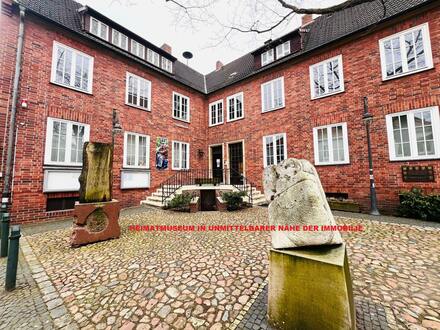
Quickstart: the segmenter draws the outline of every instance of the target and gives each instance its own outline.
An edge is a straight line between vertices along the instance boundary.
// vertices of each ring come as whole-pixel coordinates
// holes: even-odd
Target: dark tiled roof
[[[225,87],[257,73],[271,68],[279,64],[329,44],[332,42],[369,27],[424,4],[439,0],[385,0],[385,16],[384,9],[380,0],[365,3],[330,14],[318,17],[308,26],[309,30],[304,40],[304,48],[300,51],[289,55],[280,60],[255,70],[253,55],[249,53],[223,66],[221,70],[212,72],[205,76],[192,69],[181,62],[176,61],[174,65],[175,74],[171,75],[132,55],[83,31],[81,27],[80,16],[78,10],[82,5],[72,0],[17,0],[31,11],[86,37],[113,49],[155,70],[203,93],[209,93]]]
[[[41,16],[85,37],[112,49],[117,52],[129,57],[155,70],[192,88],[204,93],[205,91],[204,76],[186,65],[178,61],[174,62],[174,76],[161,70],[145,61],[96,37],[84,31],[81,26],[81,17],[78,9],[84,6],[72,0],[18,0],[18,2],[34,13]]]
[[[308,26],[309,30],[304,40],[304,48],[299,52],[294,53],[280,60],[267,65],[260,69],[255,70],[253,66],[253,60],[249,54],[243,56],[234,61],[223,66],[222,70],[210,72],[206,77],[207,87],[208,93],[230,85],[254,74],[268,69],[291,59],[299,56],[356,32],[385,20],[421,5],[438,0],[385,0],[386,14],[384,17],[384,9],[380,0],[371,2],[368,2],[327,15],[322,15],[317,18]],[[234,77],[229,76],[231,72],[237,72]]]

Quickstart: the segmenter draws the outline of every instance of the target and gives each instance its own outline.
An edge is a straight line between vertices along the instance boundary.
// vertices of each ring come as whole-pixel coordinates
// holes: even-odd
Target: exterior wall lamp
[[[198,154],[199,158],[202,158],[203,157],[205,153],[202,149],[198,149]]]
[[[362,118],[366,128],[367,137],[368,151],[369,168],[370,190],[370,214],[376,216],[380,215],[379,211],[377,207],[377,201],[375,183],[373,172],[373,165],[371,145],[370,130],[370,126],[373,120],[373,115],[369,112],[368,105],[368,97],[365,96],[363,99],[363,110],[364,110]]]

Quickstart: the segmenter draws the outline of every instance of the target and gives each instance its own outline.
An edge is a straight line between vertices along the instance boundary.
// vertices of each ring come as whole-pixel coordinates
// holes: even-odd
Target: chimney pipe
[[[161,47],[161,49],[165,51],[171,55],[172,55],[172,47],[166,43],[164,43]]]
[[[313,23],[313,15],[311,14],[307,14],[303,15],[301,19],[302,19],[302,22],[301,27],[303,27],[311,23],[312,21]]]
[[[216,71],[218,71],[222,69],[223,68],[223,64],[222,62],[218,60],[216,63]]]

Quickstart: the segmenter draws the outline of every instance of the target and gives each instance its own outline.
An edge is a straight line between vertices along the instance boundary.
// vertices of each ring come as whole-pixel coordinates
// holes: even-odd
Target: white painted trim
[[[347,124],[348,123],[344,122],[339,123],[321,126],[313,128],[314,157],[315,165],[337,165],[348,164],[350,163],[349,152],[348,135]],[[344,161],[334,161],[333,149],[332,132],[331,128],[341,126],[342,126],[343,141],[344,149]],[[325,162],[320,162],[319,159],[318,136],[318,129],[327,129],[327,135],[329,151],[329,161]]]
[[[53,43],[52,57],[50,82],[57,85],[61,86],[88,94],[92,94],[93,86],[93,75],[94,61],[94,57],[70,47],[58,42],[54,40]],[[71,74],[71,82],[69,85],[61,83],[56,81],[56,67],[57,51],[58,47],[69,49],[72,53],[72,58],[70,74]],[[89,58],[89,78],[88,83],[87,90],[82,89],[74,86],[75,78],[75,69],[77,57],[77,54]]]
[[[264,113],[273,111],[281,109],[285,107],[285,99],[284,80],[284,76],[280,77],[267,82],[263,83],[260,88],[261,90],[261,112]],[[275,107],[265,110],[264,107],[264,88],[265,86],[270,84],[271,85],[272,95],[274,97],[275,93],[274,82],[280,80],[281,80],[282,98],[282,102],[283,104],[281,106]],[[271,101],[272,105],[273,105],[274,98],[273,97]]]
[[[172,108],[171,106],[172,114],[172,118],[185,122],[190,123],[190,112],[191,114],[190,108],[191,110],[190,101],[190,97],[184,95],[173,91],[172,96]],[[174,116],[174,97],[175,95],[179,96],[182,100],[182,98],[186,98],[188,102],[187,117],[187,119],[185,119]]]
[[[150,136],[133,132],[126,131],[125,133],[124,131],[124,140],[123,161],[123,167],[125,168],[140,169],[150,169]],[[128,134],[136,136],[135,143],[135,164],[137,164],[139,160],[139,137],[145,137],[146,139],[146,165],[144,166],[132,165],[127,165],[127,138]]]
[[[45,149],[44,160],[44,164],[49,165],[75,166],[81,166],[82,162],[70,162],[71,156],[72,128],[72,124],[84,126],[84,132],[83,143],[89,141],[90,131],[90,125],[78,122],[55,118],[51,117],[47,117],[46,134]],[[65,159],[70,161],[59,162],[61,161],[52,161],[51,158],[52,141],[53,129],[53,125],[54,121],[68,124],[66,125],[66,138]]]
[[[208,107],[209,123],[209,127],[217,126],[223,124],[224,122],[225,111],[223,99],[222,99],[210,103]],[[222,104],[222,115],[221,122],[219,121],[216,122],[218,123],[212,124],[212,116],[211,107],[214,105],[220,104],[218,103]],[[217,107],[216,110],[218,110]]]
[[[432,55],[431,41],[430,39],[429,24],[425,23],[420,25],[407,29],[392,35],[386,37],[379,40],[380,60],[382,76],[382,80],[385,81],[394,79],[413,74],[427,70],[431,69],[434,67]],[[405,49],[403,36],[407,33],[411,32],[422,28],[422,32],[424,43],[425,59],[426,63],[426,67],[414,70],[408,71],[407,64],[406,52],[401,50],[402,62],[402,73],[387,77],[386,68],[386,60],[385,56],[384,43],[389,40],[399,37],[401,49]]]
[[[268,135],[262,137],[263,145],[263,167],[265,168],[268,166],[267,161],[266,140],[266,138],[272,137],[273,138],[274,158],[274,165],[278,165],[277,158],[276,141],[276,137],[280,135],[283,137],[284,153],[284,160],[288,158],[287,151],[287,137],[286,133],[278,133],[274,134]]]
[[[92,16],[90,16],[89,27],[89,32],[93,35],[99,38],[104,40],[109,41],[109,31],[110,27],[106,24],[102,22],[96,18]],[[96,34],[95,35],[92,31],[92,21],[93,19],[97,21],[98,23],[98,33]],[[105,39],[101,37],[101,33],[102,27],[103,25],[107,27],[106,33],[106,37]]]
[[[261,65],[262,67],[271,63],[274,62],[275,59],[274,54],[274,49],[272,48],[266,51],[261,54]],[[263,61],[263,54],[267,54],[271,56],[269,57],[268,55],[268,59],[267,61]]]
[[[113,28],[112,29],[112,38],[111,43],[116,46],[127,51],[128,51],[128,48],[129,40],[128,36],[127,36],[121,32]],[[115,43],[114,41],[114,37],[116,31],[119,35],[119,43]],[[125,48],[121,46],[123,37],[127,38],[126,39],[126,46]]]
[[[404,161],[419,160],[436,159],[440,158],[440,123],[439,106],[433,106],[431,107],[421,108],[412,110],[394,113],[386,115],[386,125],[387,129],[388,145],[390,161]],[[415,128],[414,115],[415,112],[423,111],[430,110],[432,120],[433,138],[435,151],[435,155],[427,155],[419,156],[417,153],[417,145]],[[392,119],[395,116],[400,116],[403,115],[407,115],[411,156],[403,157],[397,157],[395,154],[395,149],[393,132]]]
[[[333,57],[309,66],[309,73],[310,87],[311,99],[313,100],[341,93],[345,91],[343,67],[343,62],[342,55],[338,55]],[[314,88],[313,69],[323,64],[325,69],[324,78],[324,82],[325,90],[328,90],[328,83],[327,63],[332,61],[336,59],[338,60],[339,73],[340,81],[340,89],[336,91],[331,92],[327,92],[321,95],[316,96],[314,92]]]
[[[243,163],[243,176],[246,176],[246,163],[245,144],[245,140],[243,139],[238,139],[240,140],[236,140],[225,142],[226,146],[227,164],[227,168],[229,171],[230,167],[229,146],[231,144],[239,143],[242,143]],[[230,180],[230,176],[229,178],[225,178],[228,180]]]
[[[127,71],[126,74],[126,78],[125,99],[125,104],[129,106],[135,107],[142,110],[151,111],[151,103],[152,85],[151,81],[134,74]],[[143,80],[145,82],[149,85],[148,100],[148,106],[147,108],[143,107],[138,104],[135,104],[129,103],[128,98],[129,82],[129,78],[130,76],[138,78],[139,80]],[[137,87],[137,97],[138,103],[140,103],[140,81]]]
[[[171,169],[174,170],[186,170],[190,169],[190,143],[181,141],[173,140],[171,141],[172,147],[172,152]],[[178,143],[181,147],[183,144],[187,145],[187,154],[186,156],[187,168],[182,168],[182,149],[180,146],[179,151],[179,167],[175,167],[174,164],[174,143]]]
[[[275,47],[276,53],[276,58],[279,59],[288,55],[291,53],[291,44],[290,39],[280,44]],[[280,55],[279,49],[284,50],[284,45],[287,44],[288,46],[288,52],[286,53],[282,52],[284,53]]]
[[[228,122],[232,122],[238,120],[243,119],[245,115],[245,110],[244,96],[244,92],[238,92],[238,93],[228,96],[226,100],[226,107],[227,111],[226,116],[226,121]],[[239,96],[241,96],[242,104],[242,115],[241,117],[237,117],[233,119],[230,119],[229,116],[229,100],[233,98],[235,103],[235,99]],[[236,104],[233,105],[235,106],[234,108],[236,111]]]

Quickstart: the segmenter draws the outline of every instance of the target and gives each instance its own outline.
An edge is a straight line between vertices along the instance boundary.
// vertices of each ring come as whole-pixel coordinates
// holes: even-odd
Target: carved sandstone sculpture
[[[300,160],[291,158],[286,160],[275,166],[270,166],[265,169],[263,181],[265,197],[270,202],[269,209],[269,220],[271,225],[300,225],[301,230],[304,225],[317,225],[321,230],[321,225],[336,225],[335,221],[328,204],[318,175],[313,165],[306,160]],[[298,231],[277,231],[272,231],[272,246],[276,249],[309,246],[342,244],[341,234],[337,231],[306,231],[302,230]]]

